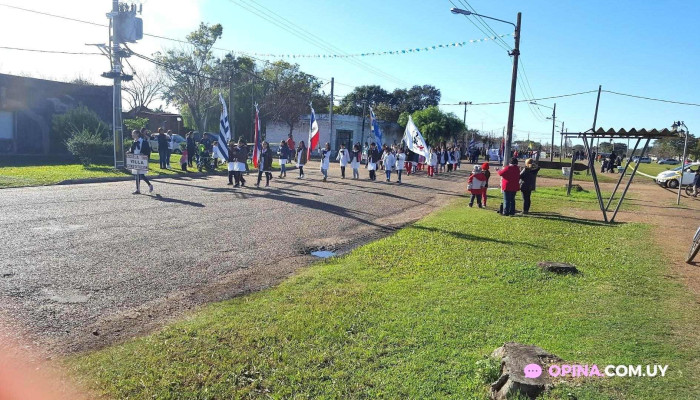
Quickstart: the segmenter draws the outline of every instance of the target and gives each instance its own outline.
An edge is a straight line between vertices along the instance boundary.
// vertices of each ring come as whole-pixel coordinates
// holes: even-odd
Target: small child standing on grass
[[[483,208],[482,203],[482,199],[483,193],[485,189],[484,185],[486,181],[486,178],[482,171],[480,166],[475,165],[471,174],[468,179],[468,190],[471,194],[471,198],[470,200],[469,207],[473,207],[474,200],[476,199],[479,208]]]
[[[188,151],[185,143],[181,143],[180,145],[181,151],[180,163],[181,165],[182,171],[187,172],[188,172],[188,157],[189,153]]]

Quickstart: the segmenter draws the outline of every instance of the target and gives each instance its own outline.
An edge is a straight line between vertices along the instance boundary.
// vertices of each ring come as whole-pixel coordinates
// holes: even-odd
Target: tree
[[[132,119],[124,119],[123,122],[124,125],[127,129],[127,133],[129,133],[133,131],[134,130],[140,130],[148,125],[149,119],[147,118],[142,118],[136,117]]]
[[[391,95],[384,89],[377,85],[366,85],[356,87],[341,100],[339,113],[346,115],[351,115],[362,116],[364,111],[364,102],[366,102],[368,106],[374,106],[383,103],[389,104],[391,100]]]
[[[421,86],[417,85],[407,91],[398,89],[393,92],[394,101],[396,102],[399,112],[405,112],[412,113],[416,111],[426,109],[433,106],[438,106],[441,98],[441,94],[440,90],[431,85],[425,85]]]
[[[462,120],[452,113],[444,113],[436,106],[432,106],[422,110],[415,111],[411,116],[414,122],[429,144],[435,144],[444,141],[449,141],[454,140],[462,134],[466,128]],[[408,113],[405,112],[400,115],[398,122],[402,127],[406,127],[408,120]]]
[[[130,109],[136,113],[149,108],[150,104],[161,97],[165,86],[163,76],[158,70],[153,72],[141,74],[135,74],[132,81],[126,82],[123,86],[123,90],[125,94],[124,99]]]
[[[260,110],[264,117],[274,121],[284,122],[288,125],[290,135],[302,115],[310,113],[309,104],[315,100],[320,105],[322,101],[319,92],[321,85],[320,81],[315,77],[300,71],[298,64],[292,64],[282,61],[276,61],[263,70],[262,75],[270,84],[261,104]]]
[[[187,106],[195,125],[200,132],[205,132],[205,123],[207,110],[216,106],[218,99],[215,92],[222,83],[220,79],[211,79],[220,73],[220,61],[215,58],[212,51],[214,44],[222,35],[223,28],[220,24],[212,25],[201,23],[198,29],[186,37],[188,44],[183,48],[166,50],[164,54],[157,54],[156,58],[161,66],[161,70],[168,78],[164,91],[164,99],[168,102],[173,102],[181,109]]]

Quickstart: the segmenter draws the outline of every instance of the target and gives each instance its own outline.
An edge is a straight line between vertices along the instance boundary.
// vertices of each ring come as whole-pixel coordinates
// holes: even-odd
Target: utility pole
[[[123,168],[125,163],[122,114],[122,81],[131,81],[133,76],[123,74],[123,68],[121,58],[127,58],[130,54],[120,48],[121,43],[135,43],[143,37],[143,24],[141,19],[136,17],[137,11],[136,5],[119,4],[119,0],[112,0],[112,11],[105,15],[110,19],[109,34],[110,46],[96,45],[111,61],[111,70],[100,75],[106,78],[113,79],[113,120],[112,124],[114,149],[114,165],[115,169]],[[137,13],[141,13],[141,7]]]
[[[117,35],[119,11],[119,0],[112,0],[112,12],[107,16],[111,18],[111,23],[112,31],[110,36],[111,40],[112,68],[111,72],[113,79],[113,128],[114,150],[114,165],[115,169],[123,168],[125,159],[123,141],[121,94],[121,77],[122,71],[120,41],[118,33]]]
[[[330,140],[332,147],[333,145],[333,110],[334,102],[333,104],[334,96],[334,76],[333,78],[332,76],[331,81],[330,101],[329,108],[330,132]]]
[[[235,136],[235,119],[234,96],[234,88],[233,83],[234,81],[235,69],[232,68],[229,83],[229,95],[228,114],[230,134],[231,141]]]
[[[560,158],[560,164],[562,161],[562,154],[564,150],[563,147],[563,139],[565,122],[563,121],[562,120],[562,125],[560,133],[560,155],[559,160]]]
[[[511,145],[513,134],[514,113],[515,105],[517,82],[518,61],[520,53],[519,49],[521,26],[521,12],[518,12],[517,17],[517,21],[514,34],[515,45],[513,51],[509,53],[514,57],[513,62],[512,77],[509,109],[506,142],[504,148],[504,157],[510,157]]]
[[[555,131],[556,111],[556,103],[554,103],[552,118],[552,134],[551,147],[550,158],[550,162],[553,162],[554,156],[554,137]]]
[[[362,124],[361,139],[361,143],[362,145],[364,141],[365,123],[366,107],[367,101],[365,100],[363,100],[363,115]]]
[[[463,123],[464,123],[467,134],[468,135],[469,133],[468,128],[466,122],[467,106],[472,104],[472,102],[471,101],[468,101],[464,102],[459,102],[460,105],[464,105],[464,116]],[[472,138],[473,140],[473,136],[472,134]]]

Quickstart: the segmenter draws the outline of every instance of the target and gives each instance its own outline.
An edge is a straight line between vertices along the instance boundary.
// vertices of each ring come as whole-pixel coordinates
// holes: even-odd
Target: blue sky
[[[657,98],[700,103],[699,47],[694,21],[700,13],[700,1],[547,1],[531,0],[526,2],[473,0],[468,3],[482,14],[515,22],[517,11],[522,12],[521,60],[534,97],[542,97],[594,90],[601,84],[603,89]],[[181,39],[201,21],[223,24],[225,33],[217,47],[262,53],[307,54],[329,53],[243,8],[262,5],[347,53],[404,49],[480,39],[486,36],[462,16],[453,15],[448,11],[453,5],[447,0],[415,1],[351,1],[212,0],[170,2],[163,0],[144,0],[145,31]],[[460,47],[406,55],[365,57],[358,59],[383,72],[378,75],[339,59],[295,59],[304,70],[325,79],[336,77],[336,94],[345,94],[355,85],[378,84],[389,90],[419,84],[432,84],[442,90],[444,104],[470,100],[474,103],[508,101],[512,59],[494,42],[481,42]],[[86,51],[84,43],[105,41],[104,29],[3,9],[0,13],[0,45]],[[691,130],[700,126],[700,107],[666,104],[602,93],[598,126],[609,127],[665,128],[678,119],[684,120]],[[106,60],[87,56],[81,63],[68,56],[38,56],[4,52],[0,53],[0,71],[63,78],[78,74],[93,77],[106,68]],[[77,0],[75,8],[40,0],[4,0],[9,4],[100,22],[106,22],[104,14],[110,7],[109,1]],[[557,120],[564,120],[570,132],[591,128],[596,94],[574,97],[540,101],[550,107],[557,101]],[[525,103],[516,106],[515,136],[546,140],[551,131],[551,121],[545,120]],[[467,115],[468,126],[501,132],[507,118],[507,106],[471,106]],[[142,52],[149,53],[174,44],[150,38],[133,47]],[[512,33],[512,25],[486,20],[498,34]],[[462,116],[463,107],[444,105],[444,109]],[[541,114],[550,115],[552,110],[542,107]],[[151,68],[134,61],[136,68]],[[513,37],[505,37],[506,42],[512,46]],[[518,88],[518,100],[526,95]],[[45,29],[26,29],[38,25]]]

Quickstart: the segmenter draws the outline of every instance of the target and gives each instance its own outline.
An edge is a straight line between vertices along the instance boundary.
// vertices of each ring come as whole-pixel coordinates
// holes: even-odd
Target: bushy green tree
[[[123,122],[127,130],[126,134],[130,134],[133,130],[140,130],[145,127],[146,127],[149,121],[149,119],[148,118],[144,118],[136,117],[137,118],[129,119],[124,119]]]
[[[432,145],[444,141],[449,141],[461,138],[466,129],[462,120],[452,113],[445,113],[436,106],[432,106],[425,109],[416,111],[411,114],[414,122],[423,135],[427,142]],[[398,122],[404,128],[408,122],[409,113],[405,112],[400,115]]]
[[[84,128],[75,132],[66,142],[66,146],[69,151],[80,160],[81,163],[86,167],[92,164],[97,157],[109,155],[112,150],[112,143],[101,133]]]
[[[109,130],[108,125],[93,111],[84,106],[80,106],[62,114],[54,115],[52,121],[52,129],[50,139],[50,150],[54,153],[66,151],[66,141],[77,132],[85,130],[98,133],[104,136]]]

